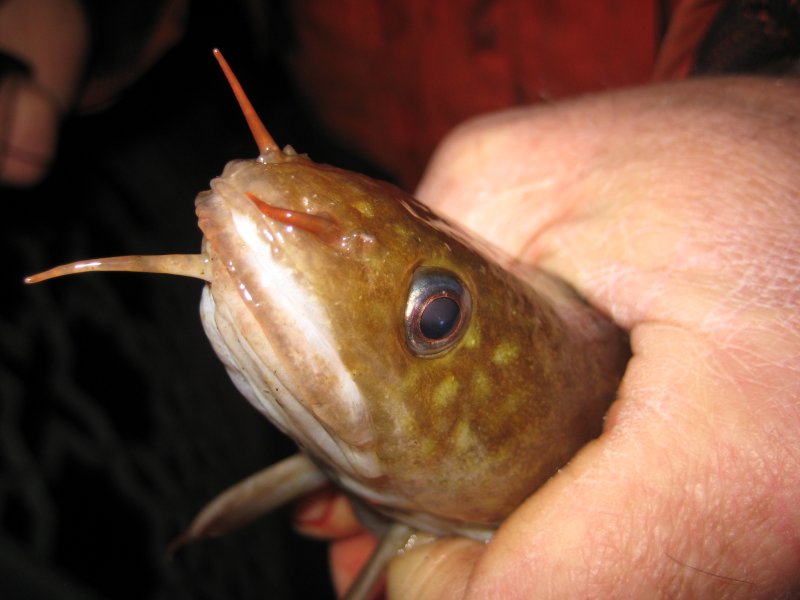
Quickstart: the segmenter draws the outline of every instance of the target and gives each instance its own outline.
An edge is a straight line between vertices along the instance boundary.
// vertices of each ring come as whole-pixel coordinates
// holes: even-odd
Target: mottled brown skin
[[[270,205],[330,217],[341,229],[341,240],[333,244],[303,230],[284,231],[285,249],[309,293],[321,299],[333,327],[339,353],[368,402],[369,427],[373,435],[368,447],[376,453],[386,475],[372,480],[359,478],[360,483],[376,490],[390,490],[399,501],[379,509],[392,516],[422,515],[442,531],[454,530],[451,525],[495,526],[601,430],[602,418],[614,395],[629,355],[626,335],[560,283],[533,269],[527,273],[464,232],[451,227],[399,189],[350,172],[316,164],[303,157],[282,155],[274,162],[236,161],[228,166],[222,178],[242,194],[249,191]],[[404,314],[411,277],[419,266],[443,267],[458,275],[472,294],[473,310],[467,333],[452,350],[434,358],[415,357],[404,338]],[[212,254],[234,263],[247,260],[245,249],[227,245],[203,211],[201,193],[197,211]],[[325,427],[347,440],[346,421],[337,421],[336,398],[327,398],[325,381],[309,381]],[[257,300],[251,304],[254,318],[263,324],[264,335],[270,335],[270,316]],[[322,465],[335,480],[342,465]],[[253,207],[253,218],[268,220]],[[272,222],[270,228],[285,230],[284,224]]]

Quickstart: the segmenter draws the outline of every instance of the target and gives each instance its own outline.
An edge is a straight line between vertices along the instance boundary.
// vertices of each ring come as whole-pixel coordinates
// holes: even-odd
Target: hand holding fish
[[[800,203],[800,87],[793,82],[764,79],[715,79],[615,92],[542,108],[513,110],[473,121],[456,130],[439,149],[418,191],[418,197],[442,214],[483,235],[514,256],[559,275],[631,333],[633,356],[602,433],[506,520],[490,543],[448,538],[414,550],[392,562],[388,583],[389,598],[678,597],[780,597],[798,589],[800,513],[796,500],[800,491],[800,378]],[[342,589],[369,542],[363,534],[335,542],[332,552],[333,570]],[[326,523],[302,527],[315,534],[332,537],[352,535],[355,525],[338,499]],[[300,516],[318,514],[330,498],[306,506]]]

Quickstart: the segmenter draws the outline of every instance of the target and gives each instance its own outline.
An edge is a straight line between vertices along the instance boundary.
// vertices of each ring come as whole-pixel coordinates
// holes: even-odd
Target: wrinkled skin
[[[800,449],[800,243],[800,85],[789,81],[712,79],[609,93],[549,107],[509,111],[473,121],[456,130],[438,150],[417,195],[441,213],[484,235],[513,255],[557,273],[630,332],[634,355],[602,435],[508,518],[488,545],[461,539],[444,540],[417,549],[392,562],[388,582],[389,598],[711,597],[740,598],[795,597],[800,591]],[[359,531],[343,499],[327,496],[305,504],[298,513],[298,526],[314,535],[341,539],[332,548],[333,573],[341,591],[372,541]]]

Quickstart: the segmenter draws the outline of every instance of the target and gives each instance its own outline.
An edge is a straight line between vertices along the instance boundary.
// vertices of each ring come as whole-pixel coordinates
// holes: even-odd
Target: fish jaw
[[[292,233],[271,225],[235,183],[223,176],[212,183],[212,191],[201,194],[197,201],[198,218],[205,235],[203,250],[209,261],[213,281],[205,288],[201,303],[201,316],[206,333],[238,389],[254,406],[313,456],[346,479],[369,481],[380,479],[383,474],[375,458],[369,417],[359,388],[340,360],[336,341],[331,337],[329,316],[303,272],[305,255],[294,248],[287,250]]]

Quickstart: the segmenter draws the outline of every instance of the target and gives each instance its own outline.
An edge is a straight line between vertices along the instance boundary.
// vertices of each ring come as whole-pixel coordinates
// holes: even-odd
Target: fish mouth
[[[324,300],[317,296],[309,271],[319,267],[313,261],[307,231],[294,231],[284,222],[271,218],[229,179],[218,178],[212,182],[212,191],[199,195],[196,203],[199,224],[204,234],[203,253],[208,256],[212,283],[205,289],[201,303],[201,316],[207,335],[238,389],[254,406],[313,456],[360,481],[371,480],[384,476],[374,451],[375,441],[366,404],[358,385],[343,363]]]

